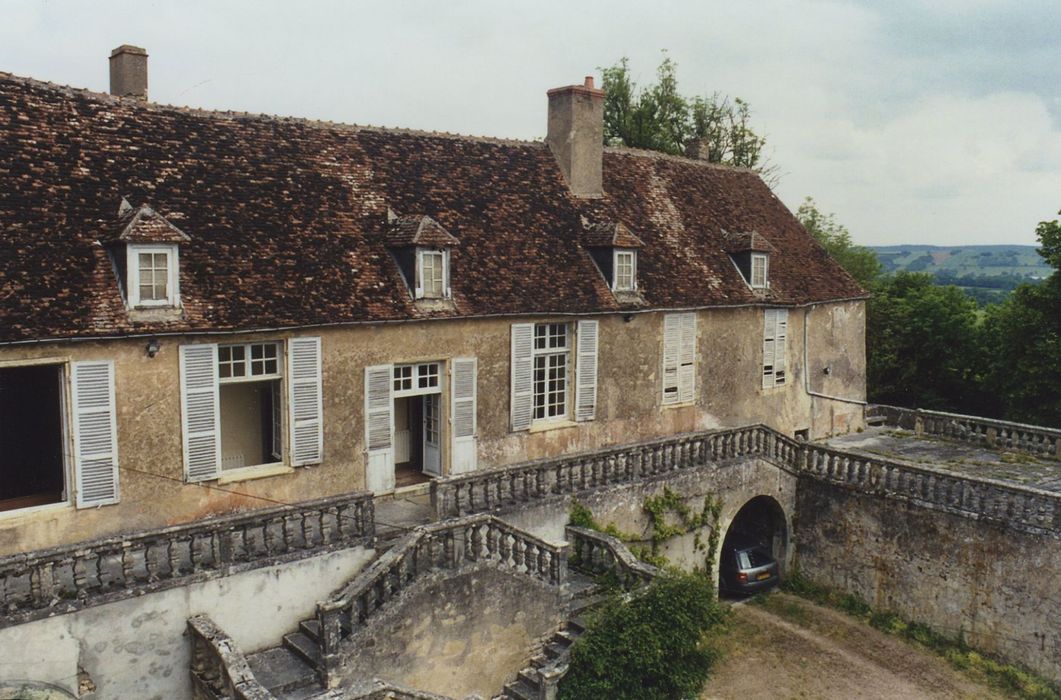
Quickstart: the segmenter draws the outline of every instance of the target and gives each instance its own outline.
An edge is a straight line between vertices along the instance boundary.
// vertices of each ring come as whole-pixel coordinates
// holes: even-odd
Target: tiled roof
[[[508,314],[609,312],[621,309],[582,244],[583,221],[623,221],[644,241],[639,256],[639,287],[647,309],[762,303],[745,284],[724,249],[723,231],[758,231],[776,247],[771,262],[770,303],[794,304],[862,296],[863,290],[831,260],[755,173],[641,151],[605,149],[603,168],[605,196],[596,200],[571,197],[556,162],[544,143],[491,140],[162,107],[0,74],[0,342],[145,333],[233,330],[436,317]],[[108,251],[100,242],[113,229],[116,204],[122,196],[163,213],[191,238],[180,247],[182,315],[165,321],[132,319],[124,307]],[[388,210],[427,214],[461,242],[451,251],[453,305],[445,308],[418,308],[404,283],[393,256],[388,253]]]
[[[602,222],[598,223],[584,223],[583,244],[588,247],[603,247],[636,248],[643,247],[644,243],[625,226],[620,222]]]
[[[756,231],[739,233],[729,233],[723,232],[724,238],[724,247],[727,252],[732,253],[738,253],[750,251],[771,253],[776,251],[776,248],[761,234]]]
[[[423,215],[400,216],[393,222],[387,236],[387,244],[393,246],[421,246],[448,247],[459,245],[459,241],[443,228],[439,223],[429,216]]]
[[[143,205],[134,208],[130,207],[124,214],[120,214],[118,219],[114,226],[114,235],[105,238],[103,242],[114,241],[120,241],[128,243],[184,243],[191,240],[188,236],[164,217],[153,210],[150,206]]]

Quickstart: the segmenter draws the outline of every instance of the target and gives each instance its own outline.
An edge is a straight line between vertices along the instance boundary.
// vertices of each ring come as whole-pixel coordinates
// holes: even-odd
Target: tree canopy
[[[883,268],[876,255],[871,249],[853,244],[849,230],[837,221],[833,213],[825,214],[819,210],[815,201],[808,195],[795,214],[804,227],[849,274],[865,289],[871,289],[883,272]]]
[[[745,101],[715,93],[709,96],[683,97],[678,86],[676,61],[665,55],[658,68],[655,83],[640,87],[632,80],[628,59],[624,57],[610,67],[602,68],[603,88],[606,92],[604,111],[604,137],[607,144],[654,150],[675,155],[686,154],[695,148],[698,155],[712,162],[757,169],[770,184],[776,179],[775,169],[765,162],[763,150],[767,139],[751,129],[751,106]]]

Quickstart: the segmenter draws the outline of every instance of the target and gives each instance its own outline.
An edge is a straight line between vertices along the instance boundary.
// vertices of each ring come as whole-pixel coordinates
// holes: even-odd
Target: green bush
[[[715,600],[710,580],[698,575],[669,570],[627,600],[616,598],[595,616],[588,631],[573,646],[569,671],[560,683],[559,696],[561,700],[597,700],[604,697],[613,700],[674,700],[697,697],[707,678],[717,655],[708,643],[707,632],[723,620],[724,613]]]

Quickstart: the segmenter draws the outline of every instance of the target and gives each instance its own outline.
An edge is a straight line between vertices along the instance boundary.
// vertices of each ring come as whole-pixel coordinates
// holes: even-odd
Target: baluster
[[[120,551],[123,586],[128,587],[136,583],[135,566],[135,556],[132,550],[132,543],[124,540],[121,545],[121,551]]]
[[[179,540],[176,536],[169,540],[166,547],[169,566],[169,578],[175,578],[181,576],[181,557],[178,548]]]

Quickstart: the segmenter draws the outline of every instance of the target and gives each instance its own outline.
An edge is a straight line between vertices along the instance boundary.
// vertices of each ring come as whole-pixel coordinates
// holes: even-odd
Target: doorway
[[[394,405],[395,488],[402,488],[419,484],[441,475],[441,410],[440,393],[395,398]]]

